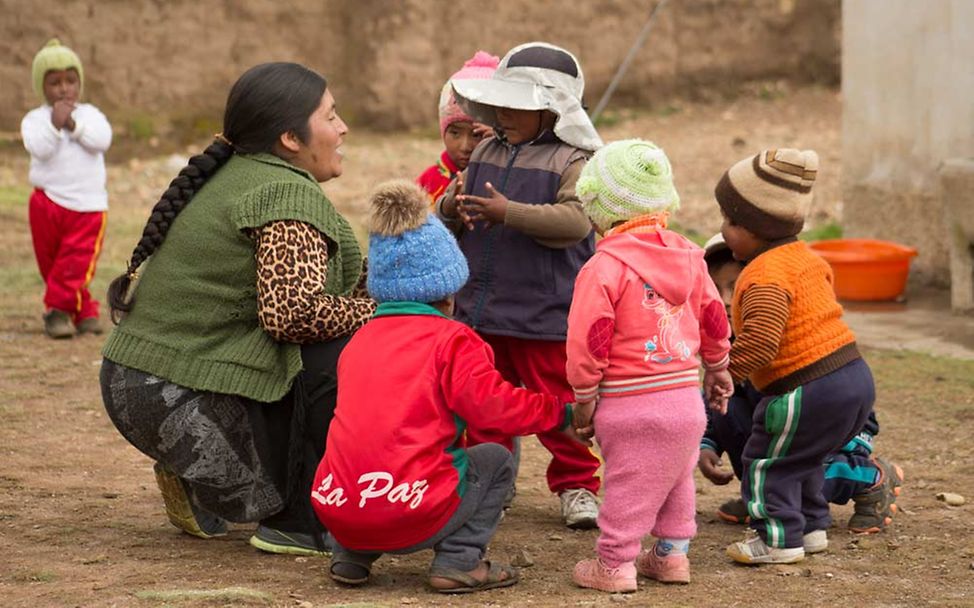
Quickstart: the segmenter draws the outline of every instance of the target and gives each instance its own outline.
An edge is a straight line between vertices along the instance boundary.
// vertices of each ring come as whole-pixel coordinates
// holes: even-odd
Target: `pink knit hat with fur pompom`
[[[461,121],[474,122],[473,118],[463,112],[457,103],[453,93],[451,81],[455,79],[490,79],[499,64],[500,58],[481,50],[476,52],[472,58],[466,61],[461,69],[454,73],[441,90],[439,105],[439,118],[441,137],[445,134],[445,130],[450,124]]]

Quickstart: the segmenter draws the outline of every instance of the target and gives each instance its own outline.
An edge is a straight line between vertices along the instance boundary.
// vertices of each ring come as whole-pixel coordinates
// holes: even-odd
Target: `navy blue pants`
[[[862,359],[858,359],[833,372],[781,395],[766,395],[755,407],[751,432],[742,454],[742,495],[751,518],[751,524],[768,546],[783,548],[802,547],[803,534],[828,527],[831,522],[828,504],[823,495],[825,459],[857,436],[868,418],[875,398],[874,382],[868,366]]]
[[[836,452],[828,455],[824,462],[824,475],[823,496],[827,503],[843,505],[854,497],[864,493],[879,480],[878,468],[872,457],[872,442],[880,428],[874,412],[872,410],[859,434]],[[735,392],[729,401],[726,415],[721,415],[706,407],[708,423],[702,446],[712,448],[719,454],[725,454],[737,479],[742,479],[742,456],[745,445],[751,433],[754,409],[764,396],[748,382],[735,387]]]

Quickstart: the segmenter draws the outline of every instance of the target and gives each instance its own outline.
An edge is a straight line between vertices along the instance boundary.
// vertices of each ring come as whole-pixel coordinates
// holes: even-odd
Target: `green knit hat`
[[[615,223],[628,220],[641,215],[664,211],[672,211],[679,208],[679,197],[674,186],[671,166],[663,150],[651,142],[635,139],[613,142],[599,149],[583,169],[576,185],[576,193],[590,219],[602,231],[608,230]]]
[[[83,88],[84,81],[82,64],[80,59],[75,52],[68,47],[62,45],[58,38],[52,38],[45,45],[34,57],[32,68],[32,77],[34,91],[42,100],[46,100],[43,87],[44,79],[47,72],[53,70],[66,70],[73,67],[78,73],[79,79],[79,95]]]

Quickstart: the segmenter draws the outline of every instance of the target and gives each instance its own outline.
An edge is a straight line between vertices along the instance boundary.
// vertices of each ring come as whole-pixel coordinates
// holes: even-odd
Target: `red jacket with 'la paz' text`
[[[354,335],[339,358],[337,408],[328,433],[325,455],[318,467],[312,491],[312,504],[319,519],[346,549],[384,551],[406,548],[426,540],[440,530],[454,513],[464,492],[468,459],[459,443],[468,422],[478,428],[511,435],[524,435],[547,431],[567,424],[571,413],[554,396],[535,393],[506,382],[495,369],[491,348],[469,327],[444,316],[426,304],[409,302],[380,304],[373,319]]]

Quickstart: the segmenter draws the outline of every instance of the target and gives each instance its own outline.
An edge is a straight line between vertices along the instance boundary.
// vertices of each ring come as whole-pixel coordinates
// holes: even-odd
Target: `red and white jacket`
[[[554,397],[512,386],[495,370],[492,349],[469,327],[446,317],[428,305],[413,302],[381,303],[373,319],[356,332],[339,358],[337,409],[329,430],[325,454],[318,467],[311,496],[317,517],[344,547],[355,550],[384,551],[406,548],[430,538],[446,524],[457,508],[464,493],[468,458],[460,442],[467,424],[509,435],[528,435],[566,426],[570,421],[570,409]]]
[[[583,266],[576,279],[568,323],[567,346],[567,376],[578,401],[589,401],[600,395],[632,394],[695,385],[699,383],[699,355],[708,370],[727,367],[730,330],[723,302],[708,273],[702,249],[673,231],[660,229],[647,232],[628,232],[607,236],[598,243],[595,255]]]

